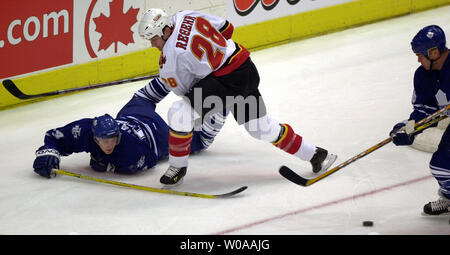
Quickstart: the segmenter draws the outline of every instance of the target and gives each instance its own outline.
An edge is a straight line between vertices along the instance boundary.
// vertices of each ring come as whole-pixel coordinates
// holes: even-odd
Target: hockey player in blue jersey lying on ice
[[[446,45],[446,40],[444,31],[439,26],[431,25],[420,30],[413,39],[411,43],[413,52],[418,56],[418,62],[422,65],[416,69],[414,77],[414,91],[412,101],[414,110],[410,115],[409,119],[395,125],[390,134],[392,135],[409,122],[416,122],[444,107],[448,106],[450,99],[450,64],[449,51]],[[429,165],[432,174],[436,179],[440,187],[438,192],[440,197],[438,200],[426,204],[423,209],[425,214],[436,215],[449,212],[450,208],[450,124],[446,129],[442,137],[437,150],[433,154]],[[414,141],[415,136],[420,132],[410,135],[403,131],[393,136],[393,141],[395,145],[411,145]]]
[[[57,174],[51,169],[59,169],[60,156],[67,156],[73,153],[82,152],[91,153],[90,165],[93,170],[104,172],[109,171],[117,173],[134,173],[141,170],[154,167],[158,161],[168,157],[169,145],[168,141],[169,133],[169,127],[165,122],[155,111],[156,104],[169,93],[158,78],[157,78],[135,93],[132,98],[118,113],[116,119],[107,114],[93,118],[86,118],[75,121],[64,126],[47,131],[44,140],[44,144],[36,152],[36,158],[33,165],[34,171],[44,177],[51,178]],[[204,122],[193,135],[193,140],[191,148],[191,154],[204,150],[211,144],[223,125],[226,117],[221,113],[217,113]]]

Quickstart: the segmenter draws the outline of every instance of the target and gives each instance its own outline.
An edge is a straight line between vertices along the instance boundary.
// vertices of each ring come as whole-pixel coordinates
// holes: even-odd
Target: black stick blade
[[[3,85],[5,88],[7,90],[14,96],[20,99],[24,100],[28,99],[37,98],[45,96],[50,96],[59,94],[59,92],[58,91],[45,93],[33,95],[28,95],[19,90],[12,80],[8,79],[2,81]]]
[[[242,186],[244,187],[241,187],[233,191],[227,193],[216,195],[215,196],[215,197],[220,198],[227,198],[235,195],[239,193],[240,193],[248,188],[247,186]]]
[[[22,93],[17,87],[12,80],[8,79],[2,81],[3,85],[13,96],[14,96],[20,99],[28,99],[33,98],[27,95]]]
[[[288,167],[286,166],[281,166],[279,170],[279,173],[284,177],[292,182],[302,186],[308,186],[308,179],[306,179],[298,175]]]

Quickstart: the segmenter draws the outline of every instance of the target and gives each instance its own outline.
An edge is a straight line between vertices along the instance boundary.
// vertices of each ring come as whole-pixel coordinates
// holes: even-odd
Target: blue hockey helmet
[[[108,114],[107,114],[94,118],[93,123],[92,130],[94,137],[101,138],[108,138],[112,137],[119,136],[120,132],[120,129],[118,123]]]
[[[440,27],[436,25],[431,25],[425,27],[419,31],[413,39],[412,38],[411,44],[413,52],[417,54],[422,54],[428,58],[429,50],[436,48],[441,52],[446,49],[446,40],[444,31]]]

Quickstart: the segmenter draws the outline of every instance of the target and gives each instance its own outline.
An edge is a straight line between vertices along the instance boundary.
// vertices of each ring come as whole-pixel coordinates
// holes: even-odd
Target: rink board
[[[360,0],[311,11],[236,28],[233,36],[234,40],[242,44],[252,51],[306,38],[337,31],[361,25],[428,9],[450,4],[450,0]],[[57,90],[79,87],[150,74],[158,72],[158,65],[159,51],[152,49],[146,49],[115,57],[95,61],[23,77],[13,80],[25,94],[34,94]],[[43,99],[37,99],[24,101],[14,97],[1,86],[0,91],[0,109],[7,108]]]

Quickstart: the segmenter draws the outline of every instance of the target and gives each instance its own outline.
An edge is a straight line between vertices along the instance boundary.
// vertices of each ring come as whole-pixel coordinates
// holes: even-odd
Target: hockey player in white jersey
[[[170,17],[162,9],[149,9],[143,16],[139,24],[139,33],[142,38],[150,40],[152,47],[158,48],[161,52],[159,63],[159,74],[167,88],[184,99],[173,103],[168,112],[169,136],[169,168],[159,181],[164,184],[169,185],[178,183],[186,174],[193,130],[208,115],[223,111],[231,111],[239,125],[243,125],[250,135],[257,139],[271,143],[277,147],[303,160],[308,161],[312,164],[312,171],[317,172],[327,169],[336,160],[336,155],[331,154],[326,150],[308,142],[295,132],[290,125],[281,123],[267,114],[265,105],[258,88],[260,79],[256,68],[249,56],[249,51],[244,47],[231,39],[234,29],[233,25],[225,19],[211,15],[193,11],[181,11]]]

